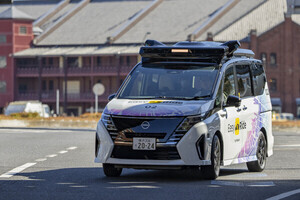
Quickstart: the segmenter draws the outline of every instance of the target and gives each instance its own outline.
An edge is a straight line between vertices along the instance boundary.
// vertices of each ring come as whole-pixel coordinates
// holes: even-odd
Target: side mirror
[[[108,96],[108,101],[111,101],[114,97],[115,99],[116,94],[117,93],[114,93]]]
[[[241,105],[241,99],[238,97],[233,95],[229,95],[227,99],[226,106],[227,107],[233,106],[238,107]]]

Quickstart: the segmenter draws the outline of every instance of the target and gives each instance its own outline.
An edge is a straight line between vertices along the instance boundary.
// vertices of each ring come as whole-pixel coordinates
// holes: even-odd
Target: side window
[[[233,67],[231,67],[227,69],[225,73],[224,81],[223,94],[224,98],[224,102],[226,102],[229,95],[234,95],[236,94],[235,89],[235,83]]]
[[[262,65],[260,65],[254,64],[256,65],[252,65],[252,76],[253,80],[254,94],[255,96],[264,94],[263,93],[265,88],[265,84],[266,80],[264,70]]]
[[[215,101],[215,108],[221,108],[222,96],[222,79],[221,82],[219,86]]]
[[[252,91],[251,85],[250,70],[250,66],[248,65],[237,65],[236,68],[237,86],[238,90],[238,94],[240,97],[241,98],[246,97],[253,96]]]

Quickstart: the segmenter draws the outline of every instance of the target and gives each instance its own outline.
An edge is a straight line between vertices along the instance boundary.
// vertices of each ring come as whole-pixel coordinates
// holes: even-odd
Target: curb
[[[80,128],[82,129],[78,128],[80,129],[74,128],[53,128],[37,127],[0,127],[0,131],[2,129],[18,129],[22,130],[20,129],[35,130],[55,130],[70,131],[89,131],[89,132],[93,131],[93,132],[97,130],[95,129],[84,129]]]

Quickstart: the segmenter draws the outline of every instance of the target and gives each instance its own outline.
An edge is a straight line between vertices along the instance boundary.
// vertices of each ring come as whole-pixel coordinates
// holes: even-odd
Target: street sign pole
[[[58,117],[59,113],[59,91],[57,88],[56,95],[56,114]]]
[[[98,83],[94,85],[93,88],[93,92],[95,95],[95,112],[97,115],[98,111],[98,96],[100,96],[105,92],[105,88],[103,84],[99,83]]]
[[[95,94],[95,112],[97,115],[98,111],[98,96],[99,95]]]

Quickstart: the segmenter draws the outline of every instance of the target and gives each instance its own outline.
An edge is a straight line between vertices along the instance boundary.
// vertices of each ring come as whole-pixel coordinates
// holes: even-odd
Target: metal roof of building
[[[205,20],[209,18],[229,0],[189,0],[185,1],[179,0],[168,0],[164,1],[154,10],[119,39],[115,43],[141,43],[150,38],[165,42],[183,41],[187,40],[188,35],[198,28]]]
[[[14,1],[12,5],[10,5],[4,4],[0,5],[0,12],[2,12],[11,7],[12,6],[25,13],[35,19],[39,18],[39,17],[45,13],[59,2],[56,0],[38,1],[31,1],[27,0],[29,1],[22,1],[18,2]]]
[[[17,58],[20,57],[35,57],[40,56],[44,57],[51,56],[77,56],[82,55],[82,56],[86,55],[90,56],[95,55],[114,55],[118,54],[123,55],[138,54],[141,46],[135,45],[125,45],[119,46],[97,46],[75,47],[41,47],[26,49],[26,50],[15,53],[13,56]]]
[[[236,40],[240,40],[245,39],[248,35],[251,29],[256,29],[258,36],[273,28],[281,23],[285,20],[284,14],[287,10],[286,0],[268,0],[260,6],[255,9],[254,10],[237,21],[224,30],[217,34],[214,38],[214,40],[219,41]]]
[[[38,43],[38,45],[53,45],[96,44],[105,44],[108,37],[129,19],[135,15],[151,2],[147,0],[142,1],[124,1],[121,0],[117,1],[92,1],[78,12],[45,38]]]
[[[30,20],[34,20],[34,18],[25,13],[21,11],[15,7],[14,6],[10,6],[9,8],[4,11],[0,13],[0,19],[15,19]]]
[[[240,2],[236,5],[228,12],[215,23],[214,23],[212,27],[209,28],[205,33],[210,32],[214,35],[216,35],[220,32],[222,31],[241,18],[250,12],[255,9],[267,0],[240,0]],[[200,40],[206,40],[207,36],[207,34],[203,34],[197,39]]]

